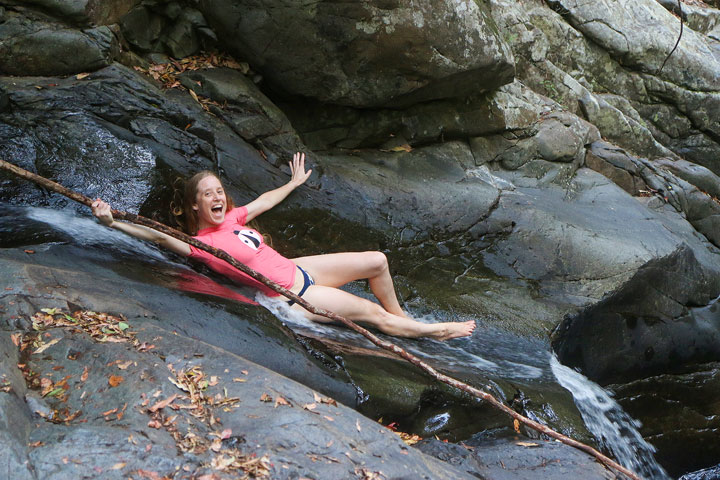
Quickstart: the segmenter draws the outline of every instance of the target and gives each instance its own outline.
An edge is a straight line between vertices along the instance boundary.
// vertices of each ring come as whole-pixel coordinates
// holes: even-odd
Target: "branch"
[[[678,0],[678,5],[680,21],[680,33],[675,45],[663,62],[660,68],[657,70],[656,75],[659,75],[666,63],[675,51],[679,44],[682,37],[683,31],[683,14],[681,4],[681,0]]]
[[[310,304],[302,298],[241,263],[224,251],[208,245],[186,234],[144,217],[122,211],[112,210],[113,217],[146,226],[155,229],[210,253],[226,262],[277,292],[294,301],[310,312],[336,321],[361,334],[377,346],[392,352],[416,366],[437,380],[467,393],[477,398],[484,400],[530,428],[591,455],[603,464],[620,472],[633,480],[640,480],[638,476],[592,447],[572,439],[520,414],[488,393],[439,372],[419,358],[391,342],[383,340],[359,325],[333,312],[318,308]],[[68,189],[57,183],[27,171],[0,159],[0,167],[50,190],[57,192],[71,199],[90,207],[93,200],[83,195]]]

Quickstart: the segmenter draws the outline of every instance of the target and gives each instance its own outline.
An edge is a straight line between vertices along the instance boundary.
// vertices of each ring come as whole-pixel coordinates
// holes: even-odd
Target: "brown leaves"
[[[193,71],[221,67],[232,68],[240,71],[244,74],[249,73],[249,66],[245,63],[240,63],[236,61],[231,57],[225,54],[220,54],[212,53],[201,55],[192,56],[177,60],[173,60],[167,63],[159,64],[152,64],[146,69],[136,66],[134,69],[151,77],[162,84],[164,88],[168,89],[175,88],[182,90],[187,90],[178,80],[177,76],[188,71]],[[222,105],[207,98],[198,96],[196,92],[191,89],[188,91],[194,100],[201,104],[204,110],[209,111],[210,104],[219,107]],[[200,82],[195,82],[200,86]]]
[[[178,396],[177,394],[173,394],[172,396],[164,400],[160,401],[156,403],[147,410],[153,413],[168,406],[169,405],[174,402],[174,401]]]
[[[108,383],[111,388],[116,387],[122,383],[124,382],[124,378],[122,376],[110,375],[108,379]]]

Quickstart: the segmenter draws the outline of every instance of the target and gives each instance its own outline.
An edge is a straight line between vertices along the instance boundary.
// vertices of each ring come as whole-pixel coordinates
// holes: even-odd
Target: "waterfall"
[[[628,415],[617,402],[613,400],[608,392],[579,373],[563,365],[552,355],[550,361],[552,371],[559,383],[571,393],[588,429],[595,437],[603,449],[609,452],[621,464],[643,478],[655,480],[670,478],[654,457],[655,448],[643,439],[638,430],[640,423]]]

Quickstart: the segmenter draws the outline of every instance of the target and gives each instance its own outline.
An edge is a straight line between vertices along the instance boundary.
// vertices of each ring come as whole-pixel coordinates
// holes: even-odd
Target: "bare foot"
[[[431,338],[442,341],[455,338],[470,336],[473,332],[476,326],[474,319],[466,322],[449,322],[437,324],[440,328],[437,334],[431,336]]]

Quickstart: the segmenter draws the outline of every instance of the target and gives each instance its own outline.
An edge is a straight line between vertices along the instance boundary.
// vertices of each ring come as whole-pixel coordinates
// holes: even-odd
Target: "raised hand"
[[[297,152],[293,156],[293,160],[289,163],[291,171],[291,179],[289,183],[292,183],[296,187],[302,184],[311,176],[312,170],[305,171],[305,153]]]

